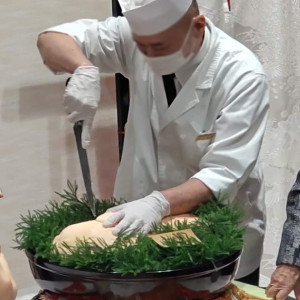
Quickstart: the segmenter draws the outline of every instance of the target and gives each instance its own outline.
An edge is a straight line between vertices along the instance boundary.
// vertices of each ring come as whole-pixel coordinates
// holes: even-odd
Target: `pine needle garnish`
[[[75,246],[63,245],[66,250],[64,254],[60,254],[57,249],[52,243],[53,239],[66,227],[72,224],[84,222],[94,218],[88,205],[86,196],[79,197],[77,183],[71,184],[68,180],[68,189],[61,193],[57,193],[61,198],[60,202],[52,201],[42,210],[36,210],[32,212],[28,212],[27,216],[21,216],[21,222],[16,225],[16,235],[17,249],[29,251],[37,258],[43,258],[53,263],[78,269],[89,270],[100,272],[115,272],[123,274],[137,274],[143,272],[170,270],[198,265],[214,261],[242,249],[244,229],[239,226],[241,218],[243,214],[237,207],[225,201],[212,200],[202,205],[194,212],[199,218],[191,223],[186,222],[176,222],[172,225],[168,224],[161,224],[153,227],[152,234],[171,232],[190,228],[201,242],[195,240],[184,235],[166,238],[164,242],[166,247],[162,247],[147,236],[139,234],[136,239],[131,239],[132,236],[120,235],[113,245],[106,245],[103,240],[97,241],[104,247],[100,247],[95,241],[79,241]],[[104,213],[107,209],[123,202],[112,199],[97,201],[96,206],[97,215]]]

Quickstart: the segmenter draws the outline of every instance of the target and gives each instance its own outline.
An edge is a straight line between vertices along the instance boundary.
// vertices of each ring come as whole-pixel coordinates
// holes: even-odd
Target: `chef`
[[[188,212],[215,196],[224,195],[244,209],[245,213],[243,223],[246,227],[244,246],[238,277],[243,277],[257,270],[259,266],[265,227],[264,194],[262,173],[257,161],[265,129],[268,110],[268,93],[267,80],[262,67],[253,53],[213,25],[211,21],[199,13],[197,2],[192,0],[120,0],[124,17],[110,17],[105,22],[89,19],[84,19],[50,28],[38,36],[38,46],[44,62],[54,73],[67,72],[73,74],[64,94],[64,106],[70,122],[84,121],[82,139],[84,148],[89,146],[93,119],[100,99],[100,73],[121,73],[130,80],[130,105],[123,152],[115,184],[114,197],[128,199],[129,203],[113,208],[113,214],[103,223],[107,227],[114,227],[114,234],[138,229],[146,233],[165,216]]]

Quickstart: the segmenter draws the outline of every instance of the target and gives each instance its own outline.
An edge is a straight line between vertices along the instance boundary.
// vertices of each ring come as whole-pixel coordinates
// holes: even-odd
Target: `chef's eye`
[[[153,49],[157,51],[163,51],[167,50],[167,47],[165,46],[154,46]]]

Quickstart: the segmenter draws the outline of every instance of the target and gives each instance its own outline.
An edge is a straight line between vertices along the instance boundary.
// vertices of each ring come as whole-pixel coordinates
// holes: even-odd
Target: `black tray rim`
[[[228,266],[235,263],[241,257],[242,250],[238,250],[226,256],[221,257],[214,262],[214,264],[210,263],[189,266],[177,269],[158,271],[144,272],[136,274],[129,273],[127,274],[123,274],[115,272],[100,272],[84,269],[77,269],[56,264],[40,258],[36,259],[33,253],[27,250],[24,252],[32,265],[43,269],[49,272],[76,279],[85,279],[93,281],[96,280],[145,280],[163,278],[167,278],[191,276],[197,276],[201,275],[205,276],[211,273],[215,273]]]

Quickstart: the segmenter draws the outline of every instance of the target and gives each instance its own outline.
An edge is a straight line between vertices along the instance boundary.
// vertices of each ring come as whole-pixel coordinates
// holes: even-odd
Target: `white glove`
[[[170,214],[170,204],[160,192],[154,191],[149,195],[141,199],[137,200],[114,207],[107,210],[107,212],[114,212],[109,218],[104,221],[103,226],[106,227],[111,227],[116,226],[113,230],[113,234],[117,235],[121,232],[128,234],[133,231],[137,230],[146,235],[152,229],[153,225],[160,223],[163,217]]]
[[[299,293],[300,285],[300,268],[292,265],[287,265],[284,264],[277,266],[277,268],[273,273],[271,277],[271,281],[269,285],[266,289],[266,296],[274,298],[277,300],[283,300],[287,298],[290,292],[294,290],[296,298],[298,300],[300,299],[300,291]]]
[[[91,138],[91,132],[92,124],[100,99],[100,75],[98,67],[92,66],[81,66],[76,69],[73,74],[67,86],[65,91],[63,103],[70,122],[74,123],[83,120],[82,137],[82,146],[85,150],[89,146]]]

